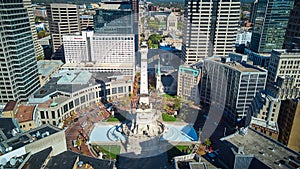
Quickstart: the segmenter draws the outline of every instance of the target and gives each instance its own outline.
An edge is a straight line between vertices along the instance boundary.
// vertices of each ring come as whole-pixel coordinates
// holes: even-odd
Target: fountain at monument
[[[136,106],[136,108],[126,109],[125,114],[126,119],[123,124],[113,125],[105,123],[99,123],[95,125],[89,140],[91,144],[112,144],[112,143],[121,145],[121,154],[128,157],[133,158],[148,157],[158,155],[164,153],[173,146],[170,142],[177,144],[179,142],[192,142],[198,140],[197,135],[192,125],[185,124],[181,125],[169,124],[163,124],[161,121],[161,114],[156,101],[149,97],[148,82],[148,64],[147,59],[148,47],[144,42],[141,47],[141,70],[140,91],[139,100]]]

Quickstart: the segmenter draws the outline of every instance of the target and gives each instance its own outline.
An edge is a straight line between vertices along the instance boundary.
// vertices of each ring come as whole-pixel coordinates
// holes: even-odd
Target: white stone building
[[[134,47],[135,39],[133,34],[119,35],[95,34],[91,31],[84,31],[80,34],[74,34],[64,35],[63,40],[64,45],[65,57],[66,62],[65,69],[76,69],[76,67],[83,67],[87,70],[105,72],[111,72],[124,71],[128,74],[133,75],[135,67],[135,49]]]

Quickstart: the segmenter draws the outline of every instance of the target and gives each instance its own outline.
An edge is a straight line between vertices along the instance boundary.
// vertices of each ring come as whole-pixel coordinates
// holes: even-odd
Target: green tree
[[[158,34],[153,34],[149,36],[149,38],[152,42],[154,44],[159,44],[159,43],[162,39],[162,35]]]
[[[182,30],[183,26],[183,23],[178,21],[178,22],[177,26],[178,30]]]
[[[148,41],[148,47],[151,48],[152,46],[152,40],[150,38]]]
[[[37,61],[45,59],[44,58],[44,57],[40,55],[40,56],[37,57]]]
[[[181,98],[177,96],[176,98],[175,96],[174,104],[174,108],[175,110],[179,110],[182,106],[182,99]]]
[[[37,17],[36,16],[34,21],[36,22],[34,23],[39,22],[39,18]]]
[[[48,33],[44,30],[41,31],[37,33],[39,39],[40,38],[41,38],[51,35]]]
[[[78,139],[76,143],[77,146],[80,147],[82,143],[82,140],[80,139]]]
[[[209,138],[206,138],[204,141],[204,146],[205,144],[207,148],[208,147],[211,145],[211,142]]]
[[[155,87],[151,85],[150,85],[149,89],[151,90],[149,91],[154,91],[155,89]]]

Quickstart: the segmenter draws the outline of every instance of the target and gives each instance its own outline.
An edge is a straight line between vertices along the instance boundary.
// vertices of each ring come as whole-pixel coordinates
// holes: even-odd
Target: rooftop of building
[[[300,154],[288,148],[284,145],[250,128],[249,128],[245,134],[240,134],[236,133],[220,140],[224,141],[228,148],[235,151],[239,155],[245,156],[246,155],[254,155],[254,157],[270,168],[295,168],[300,167]],[[223,154],[224,157],[228,154]]]
[[[39,108],[47,108],[55,104],[60,104],[69,99],[72,94],[79,91],[92,86],[98,85],[102,86],[107,83],[113,84],[128,83],[132,81],[132,77],[127,75],[122,75],[121,73],[107,72],[106,73],[102,72],[94,72],[92,73],[88,71],[78,70],[62,70],[57,73],[52,75],[52,78],[43,86],[36,91],[29,99],[29,103],[39,103]]]
[[[300,55],[300,49],[274,49],[273,48],[272,53],[281,54],[285,54],[282,56],[287,55],[298,55],[296,56]]]
[[[197,69],[201,69],[203,65],[203,62],[201,61],[199,62],[198,62],[191,64],[185,64],[179,66],[181,67],[188,68]]]
[[[47,83],[36,91],[33,95],[34,98],[42,98],[51,94],[53,94],[56,92],[62,92],[71,94],[75,92],[88,87],[92,85],[97,85],[97,84],[109,82],[110,80],[108,77],[113,75],[113,73],[91,73],[87,71],[73,70],[72,71],[66,70],[62,70],[64,71],[60,71],[57,73],[52,75],[52,77],[49,81],[48,83]]]
[[[264,127],[265,128],[267,128],[271,130],[279,132],[279,129],[276,122],[272,121],[268,121],[258,118],[252,117],[251,121],[251,125],[252,124]]]
[[[215,61],[215,62],[226,65],[228,67],[236,70],[242,72],[266,72],[266,70],[249,64],[245,63],[242,62],[242,63],[237,62],[233,61],[231,61],[229,57],[211,57],[213,58],[209,58],[209,60]]]
[[[20,132],[20,129],[17,122],[17,119],[13,118],[0,118],[0,141],[4,141],[13,137],[16,133]]]
[[[43,168],[43,166],[49,156],[51,156],[51,153],[53,149],[51,148],[53,147],[47,147],[49,148],[44,149],[39,152],[35,153],[36,154],[31,155],[27,162],[25,164],[25,168],[28,169],[34,169]]]
[[[93,15],[80,15],[80,18],[83,19],[93,19]]]
[[[66,3],[51,3],[50,6],[53,7],[63,8],[68,7],[76,7],[77,9],[78,5],[74,4]]]
[[[195,76],[193,77],[198,77],[200,74],[201,69],[203,65],[203,62],[199,62],[195,63],[191,65],[185,65],[187,64],[181,65],[179,67],[179,73],[189,74]]]
[[[39,73],[42,77],[46,77],[50,76],[53,72],[63,65],[63,62],[59,60],[41,60],[37,62],[38,66],[38,69]]]
[[[43,125],[28,131],[27,132],[15,134],[15,135],[8,139],[1,141],[0,146],[0,150],[2,154],[5,154],[10,151],[13,150],[20,148],[35,141],[39,140],[61,131],[61,130],[55,127],[48,124],[44,124],[46,125]]]
[[[17,120],[18,118],[19,123],[31,121],[33,120],[33,115],[35,110],[35,106],[24,105],[20,105],[18,108],[16,115]]]
[[[130,5],[129,1],[122,1],[118,0],[120,1],[107,1],[105,2],[101,1],[100,5],[99,3],[99,8],[95,9],[98,10],[111,10],[118,11],[116,10],[121,11],[132,11],[131,8],[131,3]]]
[[[7,102],[3,110],[3,112],[6,111],[12,111],[15,107],[17,105],[17,101],[10,101],[8,102]]]
[[[85,165],[95,169],[97,168],[106,169],[113,169],[114,163],[114,161],[98,159],[98,158],[91,157],[80,154],[70,151],[66,151],[62,153],[52,157],[51,158],[46,167],[46,168],[65,169],[71,169],[75,166],[77,166],[79,168]]]
[[[195,154],[188,154],[190,155],[186,155],[178,156],[173,158],[173,161],[176,162],[179,169],[216,169],[217,167],[213,164],[204,158],[199,156]]]
[[[82,30],[84,31],[73,33],[66,34],[62,35],[65,37],[72,36],[83,36],[84,33],[91,33],[89,34],[94,36],[92,37],[124,37],[128,38],[127,37],[132,37],[133,39],[134,35],[135,34],[118,34],[114,33],[108,34],[95,32],[92,30]],[[116,40],[124,40],[122,39],[113,39]],[[91,63],[89,64],[94,64],[95,63]],[[126,39],[128,40],[130,39]],[[88,64],[90,63],[86,63]]]
[[[131,63],[66,63],[61,67],[66,68],[70,68],[70,67],[74,68],[72,67],[84,68],[88,69],[89,68],[95,68],[110,69],[114,68],[115,69],[119,68],[122,69],[133,69],[133,65],[135,64]]]
[[[0,168],[3,167],[5,169],[13,169],[20,168],[27,162],[26,160],[30,157],[30,153],[26,153],[26,154],[21,155],[17,157],[14,157],[12,158],[8,161],[4,158],[1,159],[0,164]]]
[[[270,101],[280,102],[280,99],[274,97],[269,94],[266,93],[266,91],[263,91],[259,93],[261,97],[261,98],[268,99]]]
[[[250,54],[254,56],[266,57],[270,57],[270,53],[258,53],[246,48],[245,49],[245,54]]]

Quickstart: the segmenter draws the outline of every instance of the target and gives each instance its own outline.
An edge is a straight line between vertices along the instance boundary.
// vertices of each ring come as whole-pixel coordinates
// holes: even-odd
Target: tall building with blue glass
[[[39,86],[39,80],[37,64],[30,22],[27,9],[24,6],[23,0],[2,0],[0,3],[0,71],[0,104],[4,104],[10,100],[22,101],[26,101],[30,94],[34,92]]]
[[[102,1],[102,8],[96,10],[96,14],[94,16],[94,33],[113,34],[132,34],[134,33],[133,29],[134,19],[134,12],[131,5],[130,1],[124,1]]]
[[[250,49],[256,52],[261,52],[263,53],[272,51],[272,49],[282,49],[284,44],[285,35],[290,15],[291,8],[293,8],[294,0],[280,0],[282,1],[274,0],[256,0],[253,5],[251,20],[254,24],[252,36],[250,45]]]

